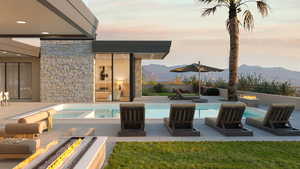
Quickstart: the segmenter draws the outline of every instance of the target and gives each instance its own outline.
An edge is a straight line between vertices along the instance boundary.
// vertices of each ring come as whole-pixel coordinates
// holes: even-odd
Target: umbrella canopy
[[[189,72],[198,72],[199,80],[198,79],[199,87],[199,99],[201,95],[200,87],[201,85],[200,78],[200,72],[221,72],[225,70],[221,69],[220,69],[204,65],[201,65],[200,62],[198,64],[196,63],[182,67],[177,68],[169,71],[172,72],[180,73]]]
[[[176,73],[185,72],[221,72],[225,70],[217,68],[216,68],[204,65],[194,63],[194,64],[189,65],[182,67],[177,68],[169,71],[172,72],[178,72]]]

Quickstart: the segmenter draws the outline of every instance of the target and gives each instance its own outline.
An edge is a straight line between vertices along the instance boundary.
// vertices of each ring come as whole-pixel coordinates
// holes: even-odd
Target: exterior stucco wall
[[[88,40],[63,40],[41,40],[41,64],[40,68],[41,92],[40,90],[41,98],[41,102],[49,102],[62,103],[71,102],[69,103],[80,102],[93,103],[95,100],[95,96],[94,61],[95,55],[92,51],[92,41]]]
[[[136,59],[135,62],[135,97],[142,97],[142,60],[140,59]]]

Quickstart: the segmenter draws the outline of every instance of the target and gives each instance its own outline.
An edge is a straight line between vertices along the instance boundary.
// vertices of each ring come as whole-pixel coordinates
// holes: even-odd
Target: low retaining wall
[[[277,95],[267,94],[259,93],[244,91],[238,91],[238,94],[240,95],[244,95],[257,96],[255,97],[259,98],[259,103],[262,104],[269,105],[273,103],[286,103],[293,104],[296,106],[296,110],[300,110],[300,97],[285,96]],[[224,97],[225,98],[227,98],[227,89],[219,89],[220,91],[220,95]]]

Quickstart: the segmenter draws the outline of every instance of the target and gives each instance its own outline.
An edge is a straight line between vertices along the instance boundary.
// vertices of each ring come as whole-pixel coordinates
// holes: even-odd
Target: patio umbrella
[[[204,65],[201,65],[199,61],[198,63],[196,63],[182,67],[177,68],[169,71],[172,72],[180,73],[189,72],[198,72],[199,90],[199,97],[201,94],[200,87],[201,83],[200,82],[200,78],[201,72],[221,72],[225,70],[223,69],[221,69],[208,66]]]

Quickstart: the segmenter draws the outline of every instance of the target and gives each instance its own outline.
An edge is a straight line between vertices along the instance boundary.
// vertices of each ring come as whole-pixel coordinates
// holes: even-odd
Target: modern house
[[[0,91],[9,91],[12,99],[26,99],[44,102],[86,102],[109,101],[132,101],[136,97],[140,97],[142,93],[142,60],[147,59],[163,59],[169,52],[171,45],[171,41],[106,41],[96,40],[96,34],[98,23],[97,19],[81,0],[28,0],[24,1],[16,0],[4,0],[0,7],[0,14],[2,19],[0,21]],[[18,42],[10,38],[40,38],[40,47],[35,47]]]

